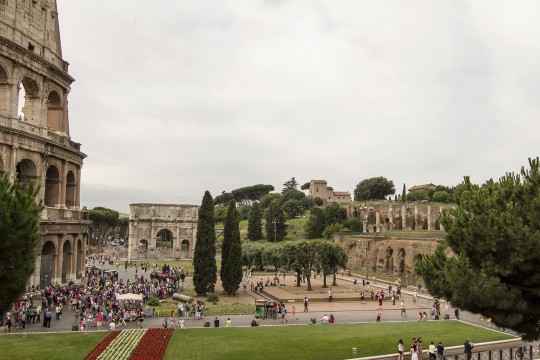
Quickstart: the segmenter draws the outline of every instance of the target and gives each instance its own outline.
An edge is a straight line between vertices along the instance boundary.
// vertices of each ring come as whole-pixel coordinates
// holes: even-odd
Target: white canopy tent
[[[143,299],[143,295],[141,294],[135,294],[131,293],[121,294],[117,293],[116,295],[116,299],[118,300],[129,301],[142,301]]]

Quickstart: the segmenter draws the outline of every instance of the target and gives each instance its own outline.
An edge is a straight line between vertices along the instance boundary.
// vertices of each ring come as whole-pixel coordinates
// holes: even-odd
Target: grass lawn
[[[424,341],[424,348],[428,348],[429,342],[442,340],[445,347],[461,345],[468,336],[475,343],[513,338],[511,336],[472,326],[455,321],[432,322],[416,322],[301,326],[238,328],[206,328],[175,331],[167,348],[165,359],[176,359],[180,356],[187,359],[314,359],[343,359],[397,353],[397,341],[402,338],[406,347],[410,344],[412,337],[422,337]],[[353,356],[351,348],[357,348],[357,354]]]
[[[88,333],[84,334],[78,333],[54,334],[28,334],[25,338],[21,335],[10,335],[0,336],[0,357],[3,359],[44,359],[67,360],[84,359],[90,352],[102,339],[108,335],[108,331],[98,333]]]
[[[214,304],[203,299],[205,307],[204,315],[214,315],[237,314],[244,314],[249,315],[254,313],[254,303],[247,305],[248,304],[234,303],[218,302]],[[169,298],[162,302],[158,306],[154,308],[159,311],[160,316],[170,316],[172,309],[176,314],[177,310],[178,302],[172,299],[173,298]],[[190,296],[195,297],[195,291],[185,291],[182,293]],[[218,297],[223,295],[218,293]]]

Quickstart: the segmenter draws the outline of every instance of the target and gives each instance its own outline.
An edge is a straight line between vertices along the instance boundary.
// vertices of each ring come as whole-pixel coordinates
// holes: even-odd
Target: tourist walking
[[[401,339],[399,339],[398,344],[398,359],[396,360],[403,360],[404,358],[404,354],[403,356],[404,350],[403,340]]]
[[[433,341],[432,340],[429,346],[429,360],[436,360],[436,356],[437,350],[435,346]]]
[[[308,303],[309,301],[307,297],[304,297],[303,304],[304,302],[304,312],[308,312]]]
[[[406,310],[404,302],[404,300],[402,300],[401,303],[400,307],[401,311],[401,316],[405,316],[406,318]]]
[[[378,309],[377,314],[376,322],[380,322],[381,318],[381,310],[379,310]]]

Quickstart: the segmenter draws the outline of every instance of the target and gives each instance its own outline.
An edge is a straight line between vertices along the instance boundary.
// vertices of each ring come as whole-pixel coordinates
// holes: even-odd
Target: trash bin
[[[78,325],[72,325],[72,331],[78,331],[79,329],[78,330]]]
[[[310,324],[316,324],[316,319],[315,318],[311,318],[310,320]]]
[[[204,327],[210,327],[210,322],[204,322]]]
[[[444,320],[449,320],[450,319],[450,315],[446,314],[444,316]]]

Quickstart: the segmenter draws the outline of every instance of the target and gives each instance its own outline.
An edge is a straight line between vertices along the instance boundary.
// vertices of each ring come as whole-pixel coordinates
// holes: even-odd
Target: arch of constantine
[[[164,259],[192,258],[194,251],[196,240],[198,213],[198,206],[192,205],[152,204],[130,204],[129,229],[128,260],[149,259],[166,258]]]
[[[28,1],[20,0],[0,1],[0,96],[0,176],[7,175],[11,180],[18,179],[23,185],[31,181],[40,185],[39,199],[43,201],[45,206],[40,219],[41,244],[36,251],[36,269],[28,285],[46,285],[74,280],[84,271],[88,228],[90,223],[87,212],[79,210],[82,161],[86,156],[80,149],[80,144],[72,141],[69,134],[68,99],[71,83],[75,80],[68,74],[68,63],[62,59],[57,7],[55,0]]]

